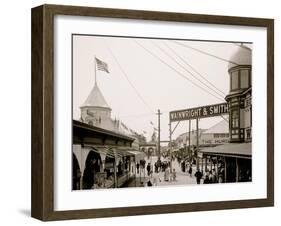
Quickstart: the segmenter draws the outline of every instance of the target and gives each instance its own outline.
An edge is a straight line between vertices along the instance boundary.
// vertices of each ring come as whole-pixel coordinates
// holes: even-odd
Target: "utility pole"
[[[199,167],[199,160],[198,156],[199,146],[199,124],[198,126],[199,122],[199,118],[197,116],[196,121],[196,145],[197,149],[196,154],[196,168],[198,171]]]
[[[169,143],[170,157],[170,171],[172,174],[172,133],[171,124],[171,120],[169,123]]]
[[[158,153],[158,157],[159,159],[161,155],[160,150],[160,116],[163,114],[159,111],[161,110],[159,108],[156,114],[158,115],[158,141],[157,145]]]
[[[192,157],[191,148],[191,119],[189,119],[189,142],[188,151],[189,161],[191,161],[191,155]]]

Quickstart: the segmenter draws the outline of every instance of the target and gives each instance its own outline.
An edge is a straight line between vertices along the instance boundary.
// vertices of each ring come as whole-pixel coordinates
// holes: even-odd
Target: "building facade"
[[[202,146],[214,146],[229,143],[229,126],[227,120],[223,120],[221,121],[210,128],[208,129],[199,129],[199,145]],[[177,148],[183,148],[187,146],[189,146],[189,134],[188,132],[180,135],[176,138],[175,143]],[[191,146],[195,146],[197,141],[197,135],[196,130],[192,130],[190,133],[190,144]]]
[[[251,143],[252,139],[252,105],[251,101],[252,95],[252,53],[251,49],[245,46],[240,46],[239,48],[230,59],[228,70],[230,81],[229,92],[224,99],[228,102],[229,116],[229,144],[224,144],[216,147],[200,150],[200,154],[202,165],[202,171],[214,171],[219,179],[220,182],[248,182],[252,181],[252,147]]]
[[[156,142],[148,142],[144,143],[141,143],[139,149],[140,151],[144,153],[148,156],[156,156],[157,154],[157,146]]]
[[[96,82],[94,86],[86,100],[80,108],[81,112],[80,121],[73,120],[73,136],[72,157],[73,161],[72,186],[73,190],[120,187],[134,176],[135,176],[136,167],[136,163],[141,157],[139,150],[139,134],[127,127],[124,123],[119,120],[111,118],[111,112],[112,110],[106,101]]]
[[[239,64],[235,65],[231,63],[229,64],[229,68],[228,70],[230,78],[230,90],[228,94],[225,98],[229,106],[229,115],[230,121],[229,125],[230,135],[230,142],[250,142],[252,138],[252,106],[251,102],[252,94],[252,83],[251,74],[252,70],[251,61],[252,58],[251,49],[244,46],[242,47],[231,57],[230,61]]]

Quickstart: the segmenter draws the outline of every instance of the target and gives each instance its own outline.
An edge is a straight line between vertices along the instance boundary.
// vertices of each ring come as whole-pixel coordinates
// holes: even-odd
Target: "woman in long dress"
[[[170,174],[169,176],[170,172],[170,168],[168,166],[165,170],[164,176],[164,180],[166,181],[170,181],[169,180]]]

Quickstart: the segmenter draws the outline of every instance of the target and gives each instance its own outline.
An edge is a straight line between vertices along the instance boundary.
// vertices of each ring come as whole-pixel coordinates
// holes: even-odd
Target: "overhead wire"
[[[164,41],[164,45],[171,51],[179,58],[188,66],[198,75],[206,82],[216,90],[225,96],[226,94],[218,88],[211,82],[207,79],[199,72],[189,63],[181,56],[172,48],[165,42]]]
[[[135,43],[151,55],[157,59],[162,63],[178,74],[180,76],[194,85],[215,98],[220,100],[221,102],[222,98],[215,95],[209,92],[209,91],[202,87],[197,84],[187,77],[182,73],[167,63],[162,59],[150,50],[145,47],[136,40],[134,38]]]
[[[120,70],[126,79],[127,81],[133,89],[134,90],[136,94],[143,103],[150,111],[154,113],[151,107],[150,106],[144,99],[138,91],[136,87],[134,85],[129,78],[129,77],[117,59],[115,55],[111,49],[109,45],[107,45],[107,43],[105,39],[103,39],[106,46],[108,50],[112,56],[114,60],[118,66]]]
[[[174,58],[167,53],[164,49],[155,43],[154,43],[156,47],[160,49],[164,54],[176,63],[176,64],[182,68],[194,78],[209,89],[213,91],[212,92],[216,93],[219,96],[223,98],[224,98],[224,96],[216,91],[216,90],[203,82],[198,78],[191,72],[187,69]]]
[[[146,106],[151,112],[151,113],[140,114],[138,115],[134,115],[120,116],[121,118],[124,117],[141,117],[147,115],[151,115],[155,114],[152,109],[147,103],[138,91],[134,85],[129,78],[129,77],[117,59],[110,47],[104,39],[104,41],[108,50],[112,56],[114,60],[118,66],[120,70],[126,79],[137,95],[140,99]],[[204,88],[195,83],[180,72],[173,67],[168,64],[163,60],[151,51],[149,50],[145,47],[135,40],[136,43],[145,50],[164,64],[181,76],[202,90],[206,92],[211,95],[217,99],[221,99],[214,95]],[[219,91],[224,94],[223,92],[222,92],[210,82],[193,67],[181,58],[180,59],[186,64],[197,74],[215,88]],[[179,65],[185,69],[183,70],[185,70],[194,77],[194,75],[175,60],[174,61]],[[171,50],[171,46],[170,48],[165,42],[165,46]],[[174,50],[173,52],[177,57],[178,55]],[[221,117],[226,121],[228,121],[222,115]],[[170,113],[168,112],[162,112],[165,113]],[[197,79],[198,81],[203,82]],[[212,91],[214,91],[213,88]],[[162,51],[163,52],[166,50]]]
[[[239,64],[233,61],[228,60],[210,53],[204,51],[199,49],[186,44],[186,43],[179,42],[177,41],[172,41],[178,45],[183,46],[183,47],[191,49],[205,55],[215,58],[222,61],[230,63],[234,65],[238,66]]]
[[[229,122],[229,119],[226,119],[224,116],[220,115],[221,119],[222,117],[224,121],[225,120],[227,122]]]

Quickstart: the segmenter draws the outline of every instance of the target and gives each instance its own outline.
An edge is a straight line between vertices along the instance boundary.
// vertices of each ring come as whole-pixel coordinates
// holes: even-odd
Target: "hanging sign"
[[[213,117],[225,114],[229,113],[228,112],[228,104],[226,103],[221,103],[212,105],[204,106],[203,106],[195,108],[186,109],[174,111],[169,112],[170,122],[187,120],[192,119],[209,117]]]

